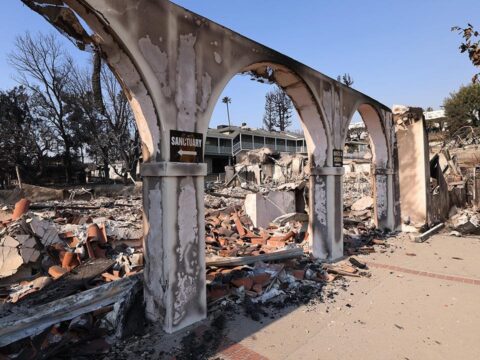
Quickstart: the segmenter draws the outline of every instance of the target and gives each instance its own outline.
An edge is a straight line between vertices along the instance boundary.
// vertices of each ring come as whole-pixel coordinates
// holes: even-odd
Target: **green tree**
[[[231,125],[231,123],[229,109],[229,104],[231,104],[232,99],[230,97],[226,96],[225,97],[221,99],[223,103],[226,104],[228,120],[229,128]]]
[[[445,99],[443,104],[448,120],[450,134],[451,134],[461,127],[467,125],[474,127],[480,127],[480,84],[476,83],[460,87],[460,89],[456,92],[451,93],[449,97]]]
[[[474,29],[473,25],[467,24],[467,28],[463,28],[456,26],[452,27],[451,31],[456,31],[462,36],[464,40],[461,44],[459,48],[461,53],[467,53],[472,64],[477,67],[480,67],[480,33]],[[472,82],[477,83],[480,79],[480,73],[476,73],[472,78]]]

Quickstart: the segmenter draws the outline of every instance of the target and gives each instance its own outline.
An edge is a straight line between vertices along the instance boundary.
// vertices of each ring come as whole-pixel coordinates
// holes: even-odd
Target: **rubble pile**
[[[235,206],[242,206],[246,196],[254,191],[249,189],[246,185],[245,188],[239,187],[226,187],[221,183],[209,183],[205,193],[204,200],[206,209],[221,209],[230,207]]]
[[[322,263],[300,253],[294,258],[272,263],[267,263],[260,261],[250,265],[243,265],[232,267],[210,267],[207,271],[207,295],[210,304],[227,301],[239,304],[244,302],[274,307],[306,304],[320,297],[322,288],[326,283],[330,283],[343,276],[350,276],[354,277],[369,276],[365,265],[360,260],[355,262],[356,266],[343,262],[335,265]]]
[[[311,300],[320,298],[323,286],[342,276],[365,276],[369,273],[358,268],[365,269],[366,265],[355,259],[351,264],[341,263],[335,265],[323,263],[306,255],[308,244],[308,215],[301,213],[286,214],[275,219],[265,228],[254,227],[251,220],[239,205],[223,210],[212,211],[206,214],[206,233],[207,299],[210,305],[219,303],[248,304],[247,308],[257,308],[258,311],[247,311],[254,319],[258,319],[262,311],[258,310],[258,306],[284,306],[307,303]],[[373,245],[388,246],[384,240],[385,234],[368,228],[359,223],[346,237],[350,245],[346,251],[351,254],[368,254],[375,251]]]
[[[373,202],[371,184],[371,180],[368,174],[358,172],[356,173],[346,173],[344,176],[344,216],[349,218],[366,222],[373,220]]]
[[[288,182],[293,182],[306,179],[308,165],[307,167],[308,160],[307,156],[299,153],[294,154],[282,153],[266,148],[260,148],[243,153],[237,154],[237,163],[234,168],[236,172],[231,179],[227,179],[227,185],[233,184],[237,186],[241,184],[252,183],[258,185],[269,185],[284,184]]]
[[[389,247],[388,239],[394,237],[398,234],[394,232],[386,233],[375,228],[374,226],[368,227],[362,222],[350,222],[344,226],[344,253],[347,255],[366,255],[377,252],[386,252]]]
[[[449,222],[450,228],[455,232],[461,234],[480,234],[480,214],[476,211],[471,208],[469,209],[463,209],[454,215],[450,217]]]
[[[64,352],[74,346],[83,344],[80,354],[89,355],[107,352],[110,344],[103,337],[108,334],[117,333],[123,336],[124,328],[117,323],[122,316],[117,309],[129,299],[128,295],[135,286],[137,294],[141,285],[139,279],[143,266],[142,231],[140,201],[132,199],[120,199],[114,202],[105,198],[87,202],[59,202],[31,204],[27,199],[21,199],[15,206],[13,213],[9,213],[5,207],[2,211],[0,230],[0,320],[14,328],[23,321],[32,322],[25,331],[32,329],[32,333],[18,334],[9,332],[8,326],[0,331],[0,353],[14,357],[29,358],[38,352],[53,355],[60,351]],[[71,304],[87,304],[76,315]],[[41,320],[32,318],[28,312],[34,312]],[[125,206],[133,208],[125,213]],[[21,340],[27,336],[33,336],[27,340]],[[64,313],[58,310],[65,307]]]
[[[113,203],[105,203],[98,199],[95,207],[90,204],[82,207],[82,203],[76,202],[74,207],[59,203],[45,204],[36,204],[29,212],[29,200],[23,199],[16,204],[11,219],[3,221],[3,227],[0,231],[0,250],[3,254],[0,258],[0,273],[1,283],[6,284],[9,280],[38,275],[49,275],[54,279],[73,269],[89,259],[107,258],[114,259],[116,263],[114,270],[117,275],[110,274],[116,278],[136,271],[143,265],[141,211],[128,212],[126,216],[120,208],[123,202]],[[35,212],[35,208],[42,208],[46,211]],[[140,202],[136,202],[136,209],[140,208]]]
[[[0,302],[0,321],[13,329],[25,319],[32,319],[31,312],[40,313],[41,322],[29,326],[30,332],[19,334],[4,330],[7,340],[0,344],[0,354],[23,357],[35,352],[92,355],[107,352],[113,342],[139,330],[142,321],[127,320],[130,315],[143,320],[143,297],[141,281],[143,265],[141,199],[132,197],[90,198],[83,200],[49,201],[32,203],[23,198],[12,211],[5,207],[0,213]],[[301,169],[292,170],[296,159],[272,158],[271,154],[263,154],[258,161],[273,161],[275,168],[290,169],[289,182],[276,181],[262,175],[262,181],[237,181],[233,187],[218,183],[207,183],[205,194],[205,236],[207,299],[210,310],[220,307],[243,308],[248,316],[258,320],[263,316],[273,316],[275,309],[325,300],[324,286],[329,286],[333,295],[336,287],[348,286],[345,277],[370,276],[367,267],[358,257],[332,265],[313,259],[309,254],[308,215],[305,211],[308,203],[308,184]],[[352,190],[345,211],[345,254],[352,256],[388,251],[387,235],[375,229],[372,220],[373,201],[369,192],[370,183],[362,178],[350,176]]]
[[[266,229],[260,228],[254,228],[252,222],[242,209],[238,207],[227,209],[227,210],[208,213],[206,217],[206,245],[207,263],[218,257],[256,256],[270,253],[278,249],[300,247],[304,244],[308,237],[306,222],[296,221],[286,222],[282,227],[273,223]]]

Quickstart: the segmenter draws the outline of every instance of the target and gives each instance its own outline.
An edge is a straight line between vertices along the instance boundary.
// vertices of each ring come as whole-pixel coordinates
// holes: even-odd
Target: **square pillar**
[[[310,247],[314,257],[324,260],[333,261],[337,261],[343,257],[343,200],[342,177],[344,173],[344,167],[315,167],[310,170],[310,193],[309,235]]]
[[[397,146],[396,152],[398,164],[398,184],[401,218],[402,222],[408,219],[415,227],[420,227],[430,222],[430,214],[429,212],[431,200],[430,187],[430,170],[428,137],[422,108],[407,107],[396,105],[393,109]]]
[[[163,323],[164,330],[168,333],[172,333],[205,318],[207,313],[206,294],[205,263],[204,195],[204,178],[207,172],[206,164],[160,162],[142,164],[144,215],[144,252],[145,256],[144,281],[145,311],[148,320]]]
[[[393,181],[395,172],[391,169],[374,168],[374,196],[375,202],[374,207],[375,219],[377,228],[384,230],[388,230],[392,231],[395,230],[395,223],[394,208],[395,204],[394,195],[394,183]]]

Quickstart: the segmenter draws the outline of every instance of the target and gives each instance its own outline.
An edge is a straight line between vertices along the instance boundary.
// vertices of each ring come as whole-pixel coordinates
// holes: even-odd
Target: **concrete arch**
[[[361,93],[345,86],[309,67],[166,0],[23,0],[48,20],[78,41],[97,45],[124,88],[132,105],[142,138],[145,163],[142,168],[144,194],[145,308],[147,317],[153,321],[162,321],[167,332],[173,332],[206,317],[204,233],[204,179],[207,164],[176,162],[170,155],[170,137],[172,129],[205,134],[213,110],[222,89],[237,72],[250,72],[279,84],[292,99],[301,116],[313,162],[310,171],[310,199],[311,203],[309,236],[311,252],[318,258],[333,260],[343,257],[342,184],[343,166],[333,167],[333,149],[341,150],[342,138],[353,113],[358,106],[368,119],[382,113],[380,124],[385,124],[390,110]],[[385,184],[384,189],[391,189],[389,170],[393,163],[387,159],[385,166],[386,175],[378,174],[376,184]],[[391,127],[384,126],[382,131],[391,135],[382,143],[378,142],[377,149],[386,146],[392,155]],[[86,22],[94,34],[85,31],[76,14]],[[381,130],[378,120],[371,125],[375,134]]]
[[[389,119],[385,118],[375,105],[367,102],[358,102],[353,108],[346,126],[344,129],[343,144],[344,147],[348,131],[348,127],[356,111],[358,111],[364,123],[368,133],[370,145],[372,150],[372,179],[374,202],[374,219],[376,226],[382,229],[388,229],[393,230],[395,227],[394,210],[395,206],[395,200],[393,178],[394,173],[393,169],[393,145],[390,134],[388,130],[392,124],[388,123]]]
[[[353,118],[354,114],[358,111],[364,123],[367,130],[372,148],[372,161],[377,167],[384,168],[390,167],[392,163],[392,152],[389,144],[389,140],[385,125],[385,120],[380,112],[375,105],[367,102],[359,102],[354,105],[349,116],[349,120],[343,130],[343,137],[342,144],[345,145],[346,140],[348,133],[348,128]]]
[[[300,116],[301,124],[305,134],[308,152],[315,164],[323,165],[326,163],[328,150],[332,147],[330,133],[325,128],[329,125],[325,120],[325,115],[320,105],[315,99],[312,91],[300,75],[297,74],[287,66],[269,61],[261,61],[245,66],[239,66],[237,70],[229,71],[227,76],[216,86],[212,89],[211,100],[205,112],[205,116],[198,126],[201,132],[206,133],[211,116],[221,94],[223,90],[233,77],[239,74],[248,74],[272,84],[276,84],[288,94],[292,101],[296,110]]]

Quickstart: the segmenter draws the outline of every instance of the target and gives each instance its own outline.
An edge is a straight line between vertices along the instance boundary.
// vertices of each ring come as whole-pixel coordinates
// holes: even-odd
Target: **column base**
[[[144,280],[145,308],[147,319],[153,322],[162,322],[164,330],[168,333],[173,333],[207,317],[205,266],[204,201],[204,178],[206,170],[206,164],[169,163],[149,163],[142,165],[144,213],[144,245],[145,257]]]
[[[344,167],[319,167],[311,169],[310,184],[310,210],[309,233],[311,234],[310,243],[311,250],[314,257],[320,259],[331,262],[336,261],[344,256],[343,251],[343,211],[342,188],[342,176],[344,173]]]

